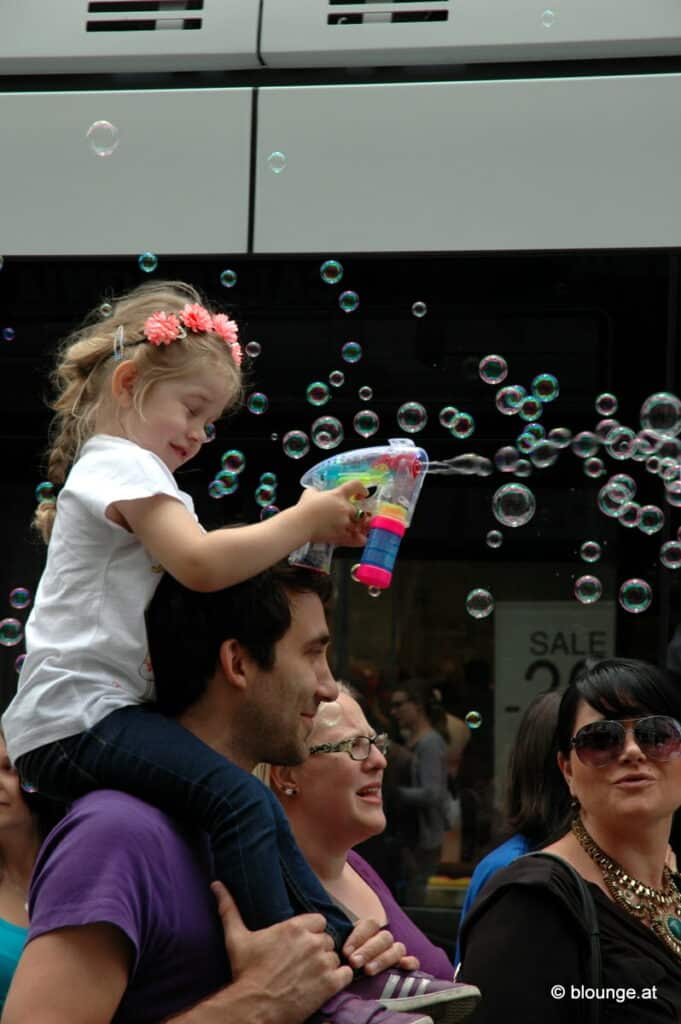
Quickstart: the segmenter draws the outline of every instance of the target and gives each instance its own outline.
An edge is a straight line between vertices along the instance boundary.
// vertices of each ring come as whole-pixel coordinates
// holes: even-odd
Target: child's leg
[[[113,712],[89,731],[34,751],[19,759],[19,772],[25,781],[51,797],[73,799],[96,788],[117,788],[147,801],[178,818],[195,822],[210,834],[217,877],[228,886],[248,927],[257,930],[302,912],[320,912],[339,950],[353,926],[334,904],[296,846],[285,815],[274,795],[258,779],[218,754],[174,720],[161,715],[152,708],[134,706]]]

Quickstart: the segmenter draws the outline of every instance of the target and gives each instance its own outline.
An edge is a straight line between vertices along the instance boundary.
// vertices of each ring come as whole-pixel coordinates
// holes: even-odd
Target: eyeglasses
[[[570,743],[582,763],[591,767],[602,767],[608,765],[619,757],[624,749],[626,740],[626,731],[622,722],[614,720],[602,720],[585,725],[575,734]],[[661,762],[671,761],[681,756],[681,725],[676,719],[666,716],[649,716],[633,721],[633,736],[642,753],[651,760]]]
[[[387,753],[390,743],[387,734],[381,734],[374,737],[357,736],[334,743],[321,744],[310,748],[309,754],[344,752],[348,753],[351,759],[357,761],[365,761],[369,756],[373,744],[383,756]]]

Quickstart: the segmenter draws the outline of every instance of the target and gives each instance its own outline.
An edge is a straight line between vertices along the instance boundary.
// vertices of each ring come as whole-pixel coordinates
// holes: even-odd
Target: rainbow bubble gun
[[[428,455],[410,439],[396,438],[386,445],[344,452],[327,459],[308,470],[301,479],[301,485],[319,490],[332,489],[350,480],[357,480],[373,492],[370,497],[357,504],[371,515],[369,532],[360,563],[353,575],[354,579],[368,586],[383,589],[389,588],[401,540],[410,524],[428,467]],[[326,573],[330,573],[333,545],[308,543],[289,555],[289,562]]]

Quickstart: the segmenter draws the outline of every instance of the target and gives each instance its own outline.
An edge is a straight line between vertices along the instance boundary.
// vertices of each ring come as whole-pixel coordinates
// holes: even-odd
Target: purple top
[[[404,912],[397,903],[385,883],[369,864],[355,851],[349,851],[348,863],[367,883],[380,899],[386,913],[387,925],[396,941],[403,941],[408,954],[416,956],[420,961],[420,970],[442,979],[451,981],[453,977],[453,967],[444,950],[434,945]]]
[[[120,791],[98,790],[76,801],[42,846],[36,863],[30,890],[30,927],[27,941],[60,928],[106,922],[117,926],[128,938],[135,952],[128,987],[112,1020],[118,1024],[154,1024],[169,1015],[188,1008],[229,982],[229,973],[222,928],[209,884],[212,879],[210,852],[206,840],[189,839],[173,821],[157,809]]]

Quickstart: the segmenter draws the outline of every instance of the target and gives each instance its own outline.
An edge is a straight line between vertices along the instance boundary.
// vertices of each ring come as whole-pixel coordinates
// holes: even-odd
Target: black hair
[[[681,689],[668,672],[654,665],[634,659],[611,658],[595,661],[588,661],[582,671],[564,693],[559,710],[558,725],[558,748],[565,757],[569,756],[579,704],[582,699],[608,719],[622,719],[655,714],[666,715],[681,721]]]
[[[146,612],[146,625],[150,657],[154,672],[157,709],[170,716],[177,716],[200,699],[217,667],[220,647],[226,639],[236,639],[262,669],[268,670],[274,666],[275,646],[291,626],[290,594],[315,592],[326,607],[331,598],[334,586],[329,576],[282,562],[269,569],[232,587],[215,592],[202,593],[190,590],[168,574],[164,575]]]
[[[521,719],[509,760],[509,774],[506,798],[509,830],[512,834],[520,832],[534,846],[545,845],[549,838],[565,832],[570,816],[570,794],[557,763],[557,725],[562,696],[558,690],[541,693],[530,702]]]
[[[22,786],[21,795],[32,816],[41,842],[46,838],[49,833],[59,822],[69,809],[70,804],[61,802],[37,792],[25,791]]]
[[[438,682],[428,678],[412,678],[397,684],[394,690],[404,692],[410,700],[421,707],[432,728],[440,734],[448,745],[450,740],[447,724],[446,713],[442,701],[442,693]]]

